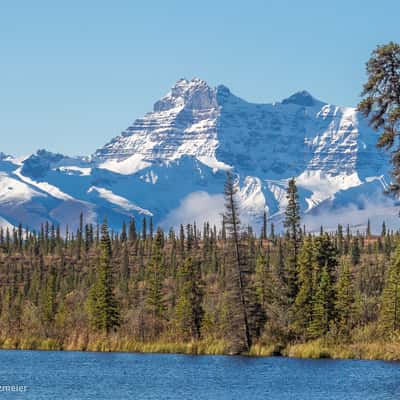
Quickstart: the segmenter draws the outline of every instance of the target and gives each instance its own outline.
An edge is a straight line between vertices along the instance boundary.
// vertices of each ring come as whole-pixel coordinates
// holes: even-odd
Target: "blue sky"
[[[201,77],[212,85],[225,84],[236,94],[250,101],[267,102],[280,100],[301,89],[307,89],[316,97],[335,104],[356,105],[364,78],[364,65],[376,44],[400,40],[400,2],[393,0],[370,1],[344,0],[329,1],[298,0],[260,1],[205,0],[199,1],[72,0],[61,2],[46,0],[0,1],[0,151],[22,156],[41,148],[68,154],[90,154],[146,112],[180,78]]]

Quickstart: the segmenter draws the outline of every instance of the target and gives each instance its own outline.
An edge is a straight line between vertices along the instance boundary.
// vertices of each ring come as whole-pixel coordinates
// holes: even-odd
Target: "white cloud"
[[[194,192],[185,197],[181,202],[179,207],[171,211],[160,224],[162,226],[166,229],[170,227],[178,228],[180,224],[187,224],[195,222],[200,227],[203,223],[207,221],[212,225],[220,226],[221,222],[221,214],[224,209],[224,198],[222,194],[210,195],[209,193],[200,191],[201,192]]]
[[[378,234],[381,230],[382,222],[385,221],[387,228],[396,230],[400,228],[399,208],[387,202],[389,201],[375,202],[364,199],[362,209],[353,204],[333,210],[325,210],[315,215],[309,214],[302,217],[302,224],[306,225],[306,230],[313,232],[318,232],[321,225],[328,230],[335,230],[338,224],[342,224],[344,228],[349,224],[353,232],[357,231],[364,232],[366,228],[368,219],[370,220],[371,228],[372,232]]]

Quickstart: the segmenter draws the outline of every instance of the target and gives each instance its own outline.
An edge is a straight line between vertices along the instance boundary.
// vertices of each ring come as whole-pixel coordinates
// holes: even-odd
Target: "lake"
[[[196,399],[283,400],[320,400],[358,400],[386,400],[400,398],[400,363],[373,361],[288,359],[283,357],[265,358],[144,354],[19,351],[5,351],[0,351],[0,399],[84,399],[109,400]],[[20,385],[19,392],[6,392],[10,385]]]

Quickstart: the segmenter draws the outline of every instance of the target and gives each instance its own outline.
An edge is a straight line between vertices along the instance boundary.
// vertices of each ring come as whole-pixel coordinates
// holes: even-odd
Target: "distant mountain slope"
[[[154,110],[135,122],[125,131],[87,158],[72,158],[42,150],[20,162],[4,154],[0,158],[0,223],[23,223],[35,228],[44,218],[59,223],[76,224],[80,211],[84,212],[87,220],[98,221],[106,214],[113,228],[118,228],[121,222],[133,215],[137,217],[152,216],[156,222],[166,226],[208,219],[217,223],[223,203],[221,195],[226,171],[231,170],[237,175],[240,185],[240,198],[244,222],[258,225],[265,210],[278,225],[286,203],[285,190],[289,178],[296,176],[305,220],[312,230],[325,223],[334,228],[338,221],[356,226],[363,225],[370,216],[376,228],[385,219],[387,223],[398,226],[394,201],[382,194],[389,179],[388,157],[376,149],[377,134],[370,129],[361,115],[353,108],[330,105],[316,99],[306,91],[299,92],[280,102],[272,104],[253,104],[236,97],[224,86],[212,88],[200,79],[183,80],[177,82],[168,94],[154,104]],[[346,215],[347,221],[343,221],[338,217]]]

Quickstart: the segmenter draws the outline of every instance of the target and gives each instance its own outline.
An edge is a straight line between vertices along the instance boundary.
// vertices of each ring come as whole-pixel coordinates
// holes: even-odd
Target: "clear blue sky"
[[[319,98],[335,104],[356,105],[364,78],[364,65],[375,45],[393,40],[400,41],[400,0],[338,0],[334,1],[260,0],[237,1],[219,0],[186,1],[86,0],[55,1],[51,0],[0,1],[0,151],[21,155],[43,148],[68,154],[90,154],[146,112],[151,110],[154,102],[167,92],[177,79],[199,77],[214,85],[224,83],[236,94],[250,101],[267,102],[279,100],[301,89],[306,89]]]

